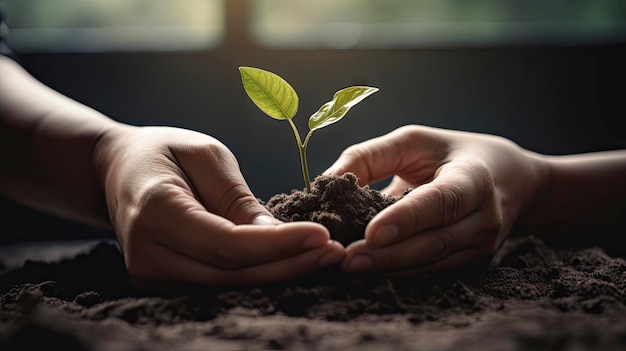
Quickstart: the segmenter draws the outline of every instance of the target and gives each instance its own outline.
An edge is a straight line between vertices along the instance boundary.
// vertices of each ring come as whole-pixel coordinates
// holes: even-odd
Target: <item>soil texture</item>
[[[30,260],[17,267],[6,265],[0,276],[0,350],[18,350],[46,348],[69,350],[488,350],[624,350],[626,345],[626,262],[623,256],[608,253],[601,247],[556,248],[532,236],[507,240],[487,268],[479,271],[448,272],[403,279],[390,279],[383,276],[354,277],[344,275],[333,266],[312,276],[279,284],[239,287],[195,287],[178,293],[156,294],[138,290],[130,283],[119,248],[114,242],[104,241],[93,244],[77,254],[58,260]],[[293,191],[292,196],[307,206],[325,197],[315,192],[323,188],[330,189],[346,201],[338,208],[350,208],[349,204],[364,201],[351,199],[351,193],[335,189],[335,182],[357,183],[350,175],[318,185],[310,196]],[[267,203],[288,218],[330,218],[331,227],[340,228],[351,221],[334,211],[306,217],[286,211],[273,199]]]
[[[321,175],[315,178],[311,185],[311,193],[304,190],[294,190],[289,194],[278,194],[272,197],[265,205],[275,217],[285,222],[302,221],[313,221],[324,225],[329,231],[333,239],[346,246],[355,241],[363,238],[366,226],[377,213],[397,201],[399,197],[393,197],[384,195],[378,191],[367,186],[361,187],[357,184],[358,178],[353,173],[347,173],[342,176],[327,176]]]

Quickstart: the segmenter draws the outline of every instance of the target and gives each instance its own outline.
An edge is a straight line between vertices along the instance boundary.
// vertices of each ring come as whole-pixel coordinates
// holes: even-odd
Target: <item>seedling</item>
[[[301,136],[292,120],[298,109],[299,98],[292,86],[279,76],[271,72],[251,67],[239,67],[244,88],[247,94],[256,105],[269,116],[275,119],[288,121],[294,133],[299,150],[303,175],[307,192],[311,192],[311,186],[306,155],[306,150],[310,137],[314,131],[334,123],[343,118],[352,107],[370,95],[378,91],[378,88],[363,86],[353,86],[337,91],[334,95],[332,100],[324,104],[308,120],[309,131],[302,142]]]

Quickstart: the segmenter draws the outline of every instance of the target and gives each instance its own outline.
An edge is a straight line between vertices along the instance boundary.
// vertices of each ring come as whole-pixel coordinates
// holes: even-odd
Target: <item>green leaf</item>
[[[264,112],[271,117],[279,120],[286,119],[291,119],[297,113],[299,99],[294,89],[283,79],[279,76],[271,72],[256,68],[250,67],[239,67],[240,72],[244,88],[247,94],[256,105]]]
[[[378,88],[363,86],[353,86],[341,90],[335,93],[333,100],[321,106],[319,110],[309,118],[309,127],[310,131],[319,129],[336,122],[345,116],[349,109],[370,95],[378,91]]]

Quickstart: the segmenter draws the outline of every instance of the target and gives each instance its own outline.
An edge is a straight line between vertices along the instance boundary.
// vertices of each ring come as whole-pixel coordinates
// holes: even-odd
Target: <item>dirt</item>
[[[269,199],[265,205],[275,217],[285,222],[300,221],[311,221],[323,224],[329,231],[332,238],[345,246],[364,237],[365,227],[374,216],[383,209],[397,201],[398,197],[385,196],[378,191],[367,186],[361,188],[357,183],[357,177],[351,173],[347,173],[342,176],[328,176],[320,175],[312,182],[310,193],[303,190],[294,190],[289,194],[278,194]]]
[[[130,283],[119,248],[115,243],[103,241],[82,253],[54,262],[28,261],[19,267],[7,269],[0,274],[0,350],[31,349],[44,345],[66,350],[439,350],[623,350],[626,345],[626,262],[623,256],[608,253],[601,247],[566,248],[549,245],[532,236],[507,240],[486,270],[434,274],[408,279],[390,279],[383,276],[353,277],[342,274],[333,266],[312,276],[280,284],[239,287],[196,287],[174,294],[156,294],[138,290]],[[350,191],[336,190],[334,179],[315,189],[333,189],[347,207],[352,203],[353,180],[348,176],[338,181],[351,187]],[[315,214],[314,218],[331,218],[332,228],[338,228],[350,220],[343,213]],[[325,196],[314,192],[309,196],[295,191],[290,195],[309,206]]]

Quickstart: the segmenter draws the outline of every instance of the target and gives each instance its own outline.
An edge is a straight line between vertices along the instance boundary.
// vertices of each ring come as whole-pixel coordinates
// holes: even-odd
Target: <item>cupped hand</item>
[[[394,204],[377,214],[367,226],[364,239],[350,245],[341,266],[344,271],[355,273],[383,272],[395,276],[414,275],[437,270],[445,270],[488,262],[511,230],[516,220],[547,181],[546,167],[535,155],[502,138],[488,135],[418,126],[405,126],[383,136],[349,147],[324,174],[337,175],[350,171],[360,179],[360,185],[370,184],[393,176],[392,180],[382,192],[389,195],[401,195],[408,189],[413,189]]]
[[[344,247],[330,240],[328,231],[321,225],[313,223],[282,223],[272,217],[251,193],[230,150],[214,138],[193,131],[166,127],[137,127],[121,126],[108,131],[98,142],[95,153],[96,168],[101,177],[106,195],[110,219],[123,252],[128,271],[134,283],[140,286],[174,285],[181,283],[219,285],[267,283],[282,281],[309,274],[341,261],[345,254]]]

